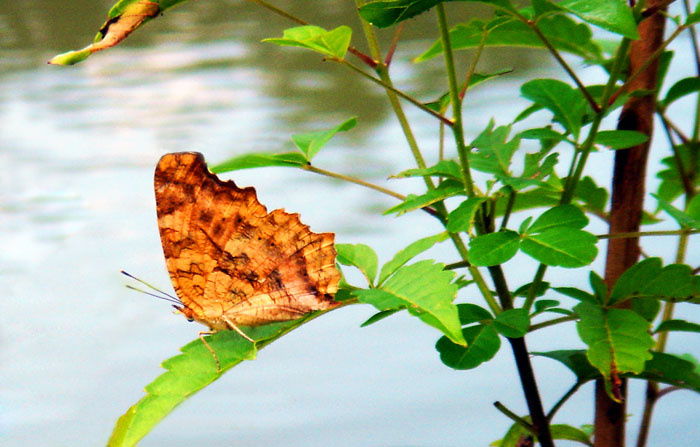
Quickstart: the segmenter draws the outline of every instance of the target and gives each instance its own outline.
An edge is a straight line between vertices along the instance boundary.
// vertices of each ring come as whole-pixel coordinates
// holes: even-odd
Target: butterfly
[[[190,321],[196,321],[209,327],[209,333],[222,330],[234,330],[251,340],[239,326],[256,326],[299,318],[312,311],[332,309],[340,304],[333,299],[341,276],[335,265],[334,233],[315,233],[300,221],[299,215],[278,209],[268,213],[266,207],[259,202],[254,187],[239,188],[233,181],[223,181],[209,171],[202,154],[193,152],[165,154],[155,168],[154,183],[159,231],[167,268],[178,299],[174,307]]]

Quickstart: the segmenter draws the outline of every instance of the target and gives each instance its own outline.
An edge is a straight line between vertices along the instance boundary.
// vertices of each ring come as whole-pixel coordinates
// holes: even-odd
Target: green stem
[[[374,77],[355,65],[343,59],[342,60],[338,59],[337,61],[376,84],[408,101],[423,111],[435,117],[445,124],[451,126],[453,125],[453,121],[436,111],[429,108],[416,99],[396,88],[389,82]],[[377,70],[379,70],[379,66],[376,66]]]
[[[527,421],[519,416],[497,401],[493,405],[503,414],[510,419],[530,432],[531,435],[536,436],[537,434],[535,427]]]
[[[349,176],[319,168],[312,165],[303,165],[299,167],[304,170],[312,172],[329,177],[339,179],[365,187],[382,193],[393,197],[399,200],[403,201],[407,198],[405,196],[385,188],[365,181],[358,178]]]
[[[528,26],[538,37],[578,87],[595,113],[599,113],[602,107],[597,103],[583,83],[578,77],[574,71],[562,57],[558,51],[551,43],[547,37],[540,31],[536,23],[519,14],[515,15]]]
[[[634,238],[648,236],[676,236],[687,237],[687,235],[696,234],[700,233],[700,230],[692,229],[682,229],[678,230],[661,230],[657,231],[635,232],[627,232],[621,233],[609,234],[595,235],[599,239],[609,239],[630,238]]]
[[[456,145],[465,182],[465,187],[468,197],[474,197],[474,187],[470,169],[467,149],[464,142],[464,136],[460,94],[456,74],[451,43],[444,6],[441,2],[436,7],[439,28],[449,86],[450,95],[454,118],[454,124],[452,129]]]
[[[547,265],[541,263],[538,267],[534,278],[528,290],[528,292],[523,308],[529,312],[536,298],[537,292],[539,286],[543,279],[547,269]]]
[[[685,25],[681,25],[662,43],[632,75],[628,77],[621,87],[612,95],[611,99],[614,101],[621,93],[625,92],[629,85],[648,68],[650,64],[654,62],[663,52],[668,45],[683,31],[687,28]],[[624,39],[623,42],[628,39]]]
[[[548,420],[551,421],[556,413],[567,400],[575,394],[578,390],[585,382],[579,382],[577,381],[556,403],[552,408],[547,415]]]
[[[557,318],[543,322],[531,325],[528,331],[529,332],[535,331],[544,328],[558,324],[570,321],[576,321],[579,317],[575,315],[571,315]]]

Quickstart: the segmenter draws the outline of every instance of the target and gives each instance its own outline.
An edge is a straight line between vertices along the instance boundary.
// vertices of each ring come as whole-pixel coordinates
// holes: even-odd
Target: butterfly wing
[[[336,292],[340,275],[335,266],[334,233],[314,233],[300,221],[298,215],[276,210],[270,213],[259,203],[253,187],[239,188],[231,181],[222,181],[208,170],[202,155],[198,153],[175,153],[162,156],[155,171],[155,188],[159,229],[167,267],[177,295],[195,319],[215,329],[228,329],[227,319],[238,325],[252,326],[298,318],[311,311],[326,309],[338,304],[331,297]]]

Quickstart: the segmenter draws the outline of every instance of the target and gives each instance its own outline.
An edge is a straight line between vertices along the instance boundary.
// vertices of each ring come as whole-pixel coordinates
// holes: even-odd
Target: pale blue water
[[[278,35],[287,24],[244,2],[189,2],[134,35],[128,45],[99,54],[79,66],[63,68],[44,65],[53,54],[88,44],[111,2],[81,0],[65,5],[43,0],[21,9],[16,2],[0,1],[0,158],[0,281],[4,297],[0,321],[0,443],[4,445],[89,446],[105,444],[116,419],[143,395],[143,387],[162,372],[158,365],[195,337],[200,328],[171,313],[168,305],[125,289],[121,268],[170,290],[157,232],[151,174],[159,156],[170,151],[199,150],[213,163],[244,152],[293,150],[289,134],[329,127],[357,114],[359,127],[336,138],[315,162],[321,167],[354,175],[407,193],[420,191],[420,182],[385,181],[387,175],[414,166],[382,92],[311,54],[258,43],[261,38]],[[398,315],[362,330],[358,325],[375,312],[367,306],[353,306],[317,320],[261,352],[258,360],[239,366],[176,410],[139,445],[148,446],[232,445],[253,446],[436,446],[485,445],[501,436],[509,424],[491,405],[497,399],[518,413],[526,411],[507,345],[492,362],[476,370],[459,373],[441,365],[433,346],[439,334],[407,315]],[[340,242],[370,244],[384,261],[416,238],[440,231],[431,217],[415,214],[397,218],[378,215],[396,202],[361,188],[291,170],[272,168],[230,174],[240,185],[254,185],[263,204],[296,212],[316,231],[335,231]],[[680,391],[664,398],[658,406],[650,445],[694,446],[700,432],[695,422],[700,396]],[[402,71],[411,69],[408,57],[428,45],[433,19],[425,15],[407,29],[409,41],[401,47],[394,65],[397,83],[426,99],[441,93],[432,77],[439,75],[440,61],[418,68],[418,82]],[[494,88],[475,91],[470,100],[476,111],[468,113],[467,131],[473,136],[493,117],[503,124],[526,104],[521,100],[513,107],[517,78],[505,78]],[[533,359],[547,407],[570,386],[572,375],[550,360]],[[524,75],[561,76],[554,68],[537,67],[540,53],[498,53],[486,62],[501,68],[504,58]],[[590,385],[560,412],[560,423],[583,424],[592,418]],[[567,329],[540,331],[527,340],[532,350],[570,348],[572,326]],[[434,150],[437,125],[409,106],[405,107],[426,152]],[[353,8],[351,2],[332,2],[331,12],[310,19],[336,27]],[[672,336],[671,349],[700,356],[696,335]],[[531,280],[532,266],[517,260],[508,264],[513,285]],[[595,154],[595,173],[603,179],[609,168],[611,153]],[[576,286],[586,282],[565,270],[552,270],[551,278]],[[640,410],[640,384],[633,384],[629,410],[636,421]],[[429,253],[449,263],[457,257],[447,244]],[[308,13],[300,2],[285,2],[300,14]],[[699,263],[697,243],[689,261]],[[593,80],[599,73],[587,69],[583,74]]]

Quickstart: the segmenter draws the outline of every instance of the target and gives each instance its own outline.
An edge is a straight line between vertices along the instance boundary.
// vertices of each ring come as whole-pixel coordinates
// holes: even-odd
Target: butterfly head
[[[193,310],[188,307],[184,306],[173,305],[173,308],[175,308],[177,313],[179,313],[183,314],[188,321],[191,322],[195,321],[194,313]]]

